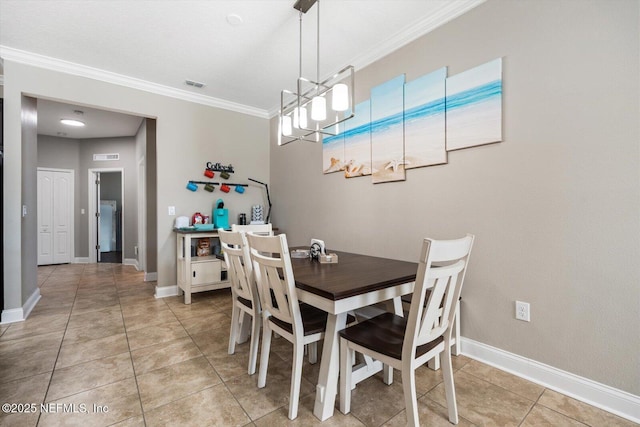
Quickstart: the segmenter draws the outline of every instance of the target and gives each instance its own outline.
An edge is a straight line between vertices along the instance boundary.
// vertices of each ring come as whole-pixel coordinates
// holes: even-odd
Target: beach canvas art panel
[[[446,79],[446,146],[449,151],[502,141],[502,57]]]
[[[404,135],[404,86],[405,78],[404,74],[371,89],[371,143],[372,183],[379,183],[405,180]]]
[[[345,149],[344,153],[345,163],[345,177],[348,178],[369,175],[371,174],[371,153],[370,114],[370,100],[366,100],[356,105],[354,117],[344,123],[344,145]]]
[[[405,169],[415,168],[447,163],[445,108],[445,88],[447,68],[445,67],[425,75],[405,84],[404,89],[404,136],[405,158]]]
[[[344,171],[344,154],[345,156],[344,147],[344,132],[340,132],[335,135],[323,136],[322,142],[323,162],[323,173],[326,174]]]

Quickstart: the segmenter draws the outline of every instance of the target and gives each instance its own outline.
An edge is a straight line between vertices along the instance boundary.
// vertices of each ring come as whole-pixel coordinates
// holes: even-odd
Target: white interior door
[[[72,262],[73,234],[73,171],[65,170],[58,170],[38,169],[37,189],[38,205],[37,213],[38,231],[38,265],[68,263]]]
[[[73,225],[71,218],[72,207],[71,198],[71,191],[72,185],[71,174],[67,172],[54,172],[53,189],[53,225],[54,229],[53,248],[53,264],[67,263],[71,263],[71,255],[70,251],[71,247],[71,232]]]
[[[42,265],[53,264],[53,171],[38,170],[37,175],[37,204],[38,242],[38,247],[37,264]]]

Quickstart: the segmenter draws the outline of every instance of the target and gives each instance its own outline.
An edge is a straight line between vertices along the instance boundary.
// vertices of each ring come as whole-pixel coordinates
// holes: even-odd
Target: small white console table
[[[206,256],[191,256],[192,239],[215,238],[219,237],[217,231],[201,230],[196,230],[174,229],[177,239],[176,245],[177,263],[177,283],[179,291],[184,293],[184,300],[185,304],[191,304],[191,293],[220,289],[231,287],[227,275],[226,265],[223,259],[214,255]]]

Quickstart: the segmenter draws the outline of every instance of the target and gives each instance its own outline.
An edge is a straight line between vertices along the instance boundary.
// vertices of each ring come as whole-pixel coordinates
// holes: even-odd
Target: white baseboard
[[[164,286],[162,287],[156,286],[155,291],[155,298],[162,298],[179,295],[178,291],[178,287],[179,286],[176,285],[172,286]]]
[[[23,321],[27,318],[41,297],[39,289],[37,287],[21,308],[3,310],[0,319],[0,324],[6,324],[18,322]]]
[[[157,281],[157,272],[145,272],[144,280],[145,282],[150,281]]]
[[[17,308],[15,309],[3,309],[0,320],[0,325],[19,322],[24,320],[23,308]]]
[[[133,259],[129,258],[124,258],[123,260],[123,264],[125,265],[129,265],[134,266],[138,271],[138,260],[134,258]]]
[[[88,264],[89,262],[89,258],[87,257],[75,257],[73,263],[76,264]]]
[[[461,351],[464,355],[513,374],[588,404],[602,409],[634,422],[640,423],[640,397],[559,369],[467,338],[461,337]]]
[[[36,287],[36,288],[29,298],[27,300],[23,306],[24,319],[26,319],[29,315],[39,300],[40,300],[41,296],[39,289],[39,287]]]

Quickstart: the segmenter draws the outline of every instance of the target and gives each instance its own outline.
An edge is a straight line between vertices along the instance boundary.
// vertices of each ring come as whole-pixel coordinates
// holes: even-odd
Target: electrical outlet
[[[516,319],[528,322],[530,321],[530,304],[525,302],[517,301],[515,303],[515,317]]]

